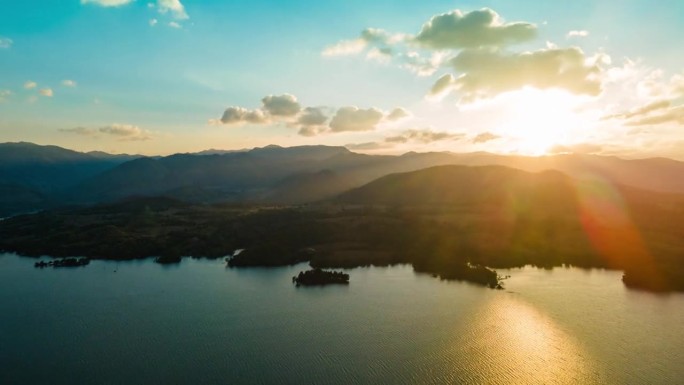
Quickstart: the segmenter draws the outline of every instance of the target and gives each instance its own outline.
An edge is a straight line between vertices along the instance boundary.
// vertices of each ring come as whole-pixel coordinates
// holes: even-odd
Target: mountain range
[[[259,202],[275,204],[304,204],[328,199],[393,173],[414,171],[441,165],[499,165],[531,172],[556,170],[578,179],[603,181],[611,184],[669,193],[684,193],[684,162],[664,158],[628,159],[607,156],[570,154],[536,157],[493,154],[489,153],[411,152],[401,155],[368,155],[353,152],[344,147],[330,146],[299,146],[286,148],[273,145],[260,148],[233,151],[211,150],[202,152],[153,157],[134,155],[116,155],[99,152],[79,152],[54,146],[45,146],[22,142],[0,144],[0,216],[64,205],[109,202],[132,196],[167,196],[194,203],[235,202]]]

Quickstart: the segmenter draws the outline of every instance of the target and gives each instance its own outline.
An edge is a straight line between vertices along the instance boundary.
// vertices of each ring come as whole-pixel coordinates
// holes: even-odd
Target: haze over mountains
[[[392,173],[412,171],[440,165],[501,165],[527,171],[558,170],[574,178],[597,179],[617,185],[633,186],[640,189],[684,194],[684,162],[661,158],[626,160],[613,157],[571,154],[539,157],[509,156],[486,153],[408,153],[399,156],[358,154],[343,147],[329,146],[267,147],[236,151],[211,150],[195,154],[179,154],[163,157],[147,157],[136,155],[114,155],[98,152],[82,153],[54,146],[44,146],[28,143],[0,143],[0,216],[69,204],[87,204],[112,201],[133,196],[166,196],[197,203],[236,201],[293,204],[309,203],[331,198]]]

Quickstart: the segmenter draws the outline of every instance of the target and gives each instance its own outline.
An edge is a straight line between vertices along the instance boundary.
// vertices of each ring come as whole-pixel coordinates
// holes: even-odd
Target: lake
[[[621,272],[564,268],[549,270],[529,268],[500,271],[512,277],[504,282],[506,289],[497,291],[459,282],[447,282],[413,272],[410,266],[350,269],[350,285],[295,289],[290,278],[307,265],[268,269],[226,269],[222,261],[185,259],[179,266],[161,266],[149,260],[125,262],[94,261],[86,268],[38,270],[33,267],[34,259],[0,254],[0,384],[111,384],[180,383],[205,384],[383,383],[396,384],[504,384],[543,383],[566,384],[681,384],[684,379],[684,294],[660,295],[626,289],[621,282]]]

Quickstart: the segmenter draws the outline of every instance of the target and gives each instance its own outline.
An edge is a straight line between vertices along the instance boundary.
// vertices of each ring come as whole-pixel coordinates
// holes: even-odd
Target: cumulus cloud
[[[462,133],[442,132],[433,131],[433,130],[429,128],[424,129],[417,129],[407,130],[398,135],[385,138],[385,142],[390,143],[397,143],[418,142],[426,144],[438,141],[451,140],[458,140],[463,138],[466,135]]]
[[[328,117],[325,113],[322,108],[316,107],[306,107],[296,122],[302,125],[313,126],[317,126],[324,125],[328,119]]]
[[[472,140],[472,142],[476,144],[483,143],[484,143],[501,138],[501,136],[494,134],[490,132],[484,132],[475,136]]]
[[[495,50],[464,50],[449,62],[454,69],[462,73],[458,78],[441,78],[433,87],[433,91],[444,91],[449,88],[458,89],[465,101],[491,98],[501,93],[529,86],[539,89],[562,89],[575,94],[598,95],[602,89],[599,65],[595,62],[591,62],[578,47],[562,49],[544,49],[532,52],[516,53],[505,53]]]
[[[173,21],[172,21],[168,23],[168,26],[172,28],[179,29],[183,27],[177,22]]]
[[[349,106],[336,109],[328,107],[303,107],[294,95],[288,94],[281,95],[270,95],[263,98],[261,108],[252,109],[236,106],[227,107],[220,119],[210,119],[208,124],[213,125],[223,124],[230,125],[239,125],[247,123],[263,125],[268,124],[283,124],[290,128],[297,128],[300,136],[313,136],[325,133],[331,133],[355,131],[372,131],[382,122],[394,122],[410,116],[410,112],[403,108],[398,107],[388,113],[376,108],[361,109],[354,106]]]
[[[343,107],[337,110],[329,125],[332,132],[359,131],[370,131],[375,129],[377,125],[381,122],[384,116],[383,112],[376,108],[360,109],[354,106],[349,106],[347,107]]]
[[[148,21],[148,22],[151,27],[153,27],[157,25],[158,24],[158,20],[154,18],[153,18]]]
[[[231,106],[225,110],[220,120],[222,124],[231,125],[238,125],[246,123],[261,124],[268,123],[269,119],[262,110],[258,109],[252,110],[236,106]]]
[[[286,94],[282,95],[270,95],[262,98],[262,107],[255,109],[248,109],[243,107],[235,106],[228,107],[219,121],[224,124],[231,125],[238,125],[246,123],[257,124],[267,124],[277,122],[288,121],[291,125],[293,120],[297,121],[302,126],[316,126],[316,122],[322,119],[321,116],[322,112],[315,108],[307,108],[301,116],[298,116],[303,109],[294,95]],[[219,123],[214,121],[209,121],[213,123]]]
[[[511,48],[515,45],[529,42],[537,38],[538,28],[533,22],[508,22],[492,9],[484,8],[468,12],[457,10],[435,15],[424,24],[417,34],[391,33],[381,29],[366,28],[356,39],[342,41],[325,49],[323,55],[330,56],[366,54],[366,59],[386,63],[391,62],[420,76],[431,76],[441,68],[450,67],[457,72],[443,75],[434,83],[427,96],[439,100],[453,91],[458,91],[462,102],[492,98],[499,94],[528,87],[540,89],[562,89],[578,95],[596,96],[601,94],[606,76],[604,69],[609,64],[609,56],[601,54],[588,56],[580,49],[575,47],[563,48],[548,42],[546,48],[527,52],[516,52]],[[569,37],[586,37],[589,32],[582,30],[575,30],[568,33]]]
[[[185,8],[182,3],[178,0],[157,0],[157,8],[160,13],[164,14],[169,13],[175,18],[180,20],[184,20],[190,18],[186,12]]]
[[[0,36],[0,49],[6,49],[10,48],[13,44],[13,40],[12,39]]]
[[[571,30],[566,34],[566,38],[579,37],[587,37],[589,34],[589,32],[585,30]]]
[[[81,0],[81,4],[92,4],[105,7],[116,7],[128,4],[136,0]]]
[[[386,117],[387,120],[392,121],[397,121],[401,120],[410,116],[410,112],[405,109],[401,107],[397,107],[389,113]]]
[[[415,38],[416,42],[425,47],[435,49],[454,49],[488,47],[499,47],[529,41],[536,37],[537,28],[534,24],[521,22],[513,23],[504,23],[498,14],[491,9],[485,8],[480,10],[464,13],[458,10],[434,16],[424,25],[419,33]]]
[[[61,84],[66,87],[72,87],[72,88],[77,86],[77,82],[76,82],[73,80],[65,79],[67,80],[63,80]]]
[[[33,81],[28,81],[24,83],[23,87],[26,89],[33,89],[37,87],[37,83]]]
[[[50,88],[44,88],[39,90],[39,94],[42,96],[49,97],[53,97],[54,94],[52,89]]]
[[[314,136],[324,132],[327,128],[326,123],[329,118],[322,107],[307,107],[303,109],[296,122],[296,126],[299,127],[299,135],[306,136]]]
[[[267,96],[262,99],[263,106],[263,110],[273,116],[291,117],[296,115],[301,111],[301,106],[298,102],[295,96],[288,94],[284,94],[279,96],[271,95]]]

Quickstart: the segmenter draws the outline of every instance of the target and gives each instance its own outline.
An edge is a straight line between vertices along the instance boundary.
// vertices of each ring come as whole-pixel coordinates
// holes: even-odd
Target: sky
[[[241,149],[275,144],[283,146],[322,144],[346,146],[355,152],[397,154],[413,151],[487,152],[532,155],[575,153],[613,155],[627,158],[668,157],[684,161],[684,52],[681,48],[684,7],[682,0],[581,0],[569,2],[505,1],[313,1],[127,0],[0,0],[0,142],[21,141],[57,145],[77,150],[158,155],[214,149]]]

